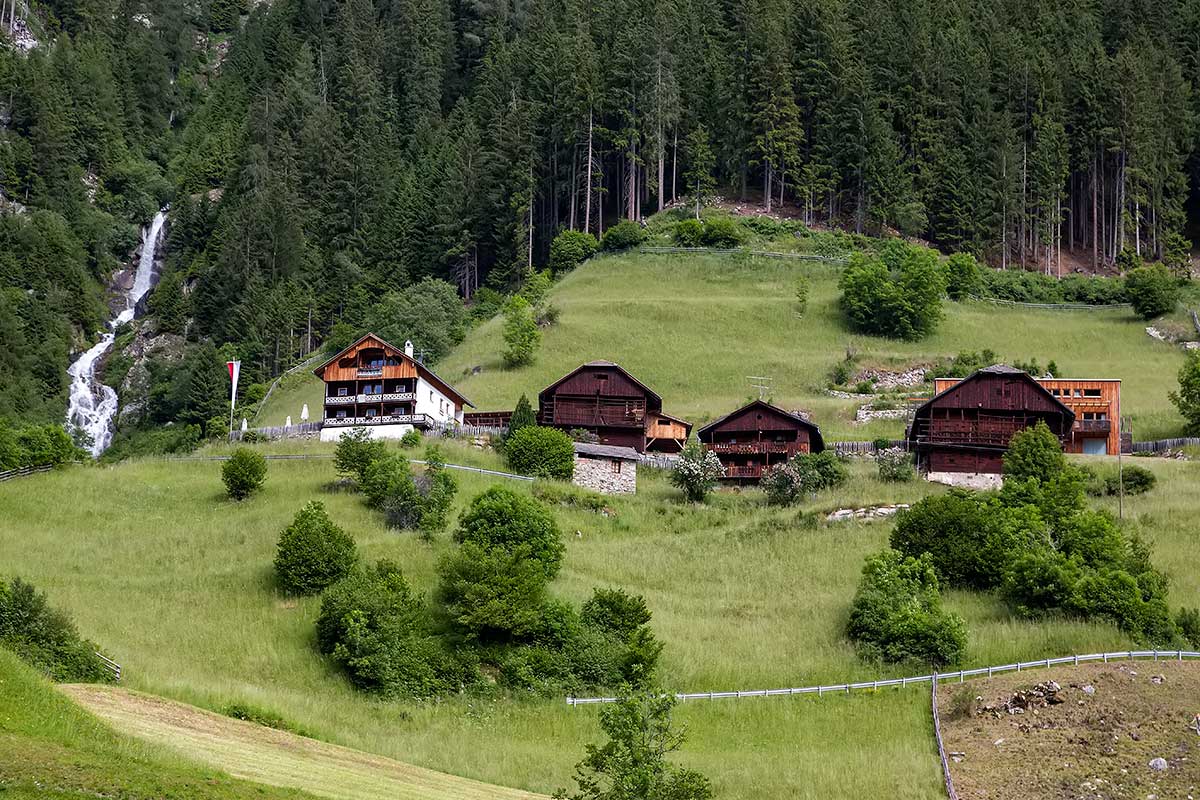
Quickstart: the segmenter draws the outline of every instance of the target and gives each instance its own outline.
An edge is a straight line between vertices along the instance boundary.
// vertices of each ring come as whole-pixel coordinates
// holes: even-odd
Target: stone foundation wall
[[[969,473],[947,472],[929,472],[926,476],[926,480],[952,486],[977,490],[988,490],[999,489],[1003,483],[1003,475],[995,473]]]
[[[581,487],[605,494],[632,494],[636,492],[636,462],[583,456],[577,453],[574,458],[574,474],[573,483]],[[613,468],[614,463],[620,463],[620,471],[616,472]]]

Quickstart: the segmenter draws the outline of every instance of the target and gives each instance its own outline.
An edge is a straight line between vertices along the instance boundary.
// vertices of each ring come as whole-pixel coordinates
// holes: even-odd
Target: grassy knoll
[[[268,401],[262,408],[257,418],[251,421],[252,427],[267,427],[284,425],[288,416],[292,417],[293,424],[301,423],[301,412],[305,404],[309,405],[310,421],[316,421],[321,419],[323,407],[324,384],[312,374],[311,369],[305,369],[281,379]]]
[[[206,800],[309,798],[314,795],[242,781],[179,756],[175,751],[118,734],[79,707],[6,650],[0,648],[0,795],[6,798],[85,797],[119,797],[131,800],[172,797]]]
[[[1148,338],[1143,324],[1128,311],[1052,311],[1010,308],[984,303],[945,303],[946,317],[934,337],[910,343],[851,334],[837,308],[839,268],[830,265],[731,256],[625,254],[594,259],[556,284],[549,301],[560,309],[559,323],[547,330],[535,364],[517,370],[505,370],[500,360],[502,320],[496,318],[478,327],[437,368],[483,410],[511,409],[522,392],[533,396],[550,381],[589,359],[604,358],[620,362],[662,394],[667,409],[700,423],[733,409],[753,393],[746,375],[771,376],[773,400],[781,406],[811,410],[828,437],[861,439],[901,435],[903,423],[895,421],[856,425],[852,419],[857,404],[824,394],[830,369],[849,348],[857,352],[864,364],[901,367],[970,350],[991,349],[1007,360],[1056,361],[1068,377],[1121,377],[1125,414],[1133,418],[1135,438],[1150,439],[1181,435],[1182,420],[1167,397],[1184,357],[1180,349]],[[309,375],[285,392],[277,392],[260,417],[260,424],[281,424],[288,413],[297,421],[304,401],[314,413],[322,391],[317,380]],[[811,281],[807,314],[798,316],[794,299],[794,282],[801,273]]]
[[[267,709],[326,740],[448,773],[541,793],[566,785],[584,743],[598,738],[595,707],[570,709],[559,699],[450,698],[437,702],[379,702],[356,692],[314,651],[312,626],[320,601],[284,599],[272,587],[270,565],[278,532],[307,499],[322,498],[333,518],[355,536],[364,557],[396,559],[417,587],[432,588],[435,564],[449,537],[428,545],[412,535],[392,533],[354,495],[327,491],[334,472],[330,460],[272,461],[264,492],[239,505],[225,500],[215,461],[132,461],[111,467],[72,468],[0,486],[0,564],[40,586],[126,668],[128,686],[214,709],[239,701]],[[619,586],[645,595],[654,613],[653,627],[667,645],[661,674],[668,688],[693,691],[784,686],[892,676],[896,668],[878,669],[859,661],[841,632],[865,554],[886,544],[888,523],[813,524],[796,509],[766,509],[758,492],[723,492],[706,508],[683,505],[662,477],[642,471],[639,496],[612,500],[610,517],[565,507],[557,510],[568,550],[553,592],[579,602],[596,586]],[[681,760],[710,774],[723,798],[864,796],[935,797],[939,779],[928,732],[927,697],[919,690],[846,698],[782,698],[683,704],[678,713],[692,733]],[[1014,620],[1000,602],[988,596],[952,593],[947,604],[968,618],[970,664],[977,665],[1127,645],[1123,634],[1107,625]],[[1172,604],[1200,605],[1200,579],[1188,570],[1195,543],[1194,510],[1200,502],[1200,464],[1155,461],[1160,486],[1149,495],[1127,500],[1125,511],[1156,544],[1156,561],[1173,573]],[[931,489],[923,484],[884,485],[866,462],[855,466],[849,486],[806,503],[807,511],[912,499]],[[448,461],[500,467],[495,455],[448,442]],[[493,480],[461,473],[458,507]]]

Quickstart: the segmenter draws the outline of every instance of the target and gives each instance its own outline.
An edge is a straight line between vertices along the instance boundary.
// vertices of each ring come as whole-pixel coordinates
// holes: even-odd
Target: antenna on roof
[[[758,388],[759,400],[763,400],[771,388],[771,383],[773,379],[769,376],[746,376],[749,381],[752,388]]]

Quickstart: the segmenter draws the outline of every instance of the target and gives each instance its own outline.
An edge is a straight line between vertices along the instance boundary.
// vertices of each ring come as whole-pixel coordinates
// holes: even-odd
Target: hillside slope
[[[830,370],[849,350],[858,353],[861,365],[902,368],[950,357],[961,351],[991,349],[1003,360],[1056,362],[1067,377],[1116,377],[1124,381],[1124,413],[1132,418],[1135,438],[1148,439],[1180,435],[1182,421],[1167,397],[1184,357],[1179,349],[1146,336],[1143,324],[1127,310],[1059,311],[1011,308],[984,303],[945,303],[945,317],[936,334],[920,342],[903,342],[855,334],[846,327],[838,308],[838,267],[818,263],[711,255],[657,255],[632,253],[595,258],[554,285],[549,302],[561,311],[557,324],[543,331],[543,342],[534,365],[510,371],[501,364],[503,320],[496,318],[472,330],[465,341],[436,367],[482,410],[511,409],[522,392],[533,398],[549,382],[589,359],[609,359],[622,364],[663,396],[665,409],[699,424],[727,412],[757,392],[748,376],[769,376],[772,399],[781,406],[812,411],[827,437],[855,439],[902,435],[903,423],[895,421],[858,425],[853,422],[858,401],[837,399],[824,392]],[[259,425],[281,425],[288,414],[297,422],[303,402],[315,413],[321,398],[320,382],[310,376],[291,382],[260,415]],[[794,298],[796,278],[803,274],[811,284],[807,312],[799,316]]]
[[[62,687],[68,695],[112,725],[139,738],[169,746],[197,760],[217,766],[235,776],[273,786],[292,787],[337,800],[485,800],[534,800],[542,796],[468,780],[226,717],[191,706],[111,686],[75,685]]]
[[[75,704],[8,651],[0,648],[0,793],[6,798],[41,797],[118,797],[130,800],[183,797],[199,800],[230,800],[252,796],[268,800],[313,798],[307,793],[253,784],[183,758],[155,743],[146,743],[118,734]]]

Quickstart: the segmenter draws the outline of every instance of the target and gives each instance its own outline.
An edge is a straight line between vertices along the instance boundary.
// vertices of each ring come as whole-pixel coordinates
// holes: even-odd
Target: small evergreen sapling
[[[222,478],[229,497],[239,501],[247,498],[261,488],[267,475],[267,465],[264,457],[256,451],[243,447],[236,450],[222,468]]]

